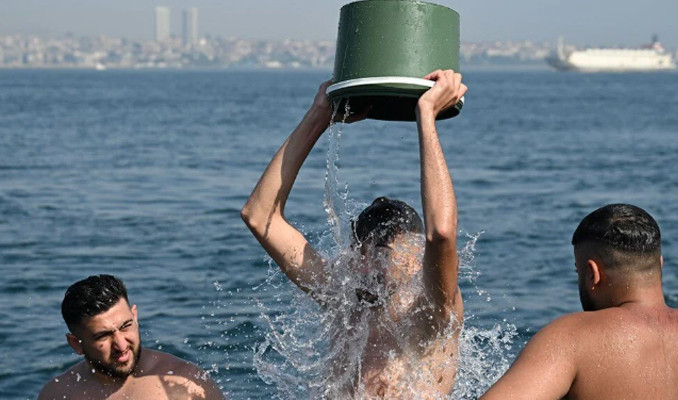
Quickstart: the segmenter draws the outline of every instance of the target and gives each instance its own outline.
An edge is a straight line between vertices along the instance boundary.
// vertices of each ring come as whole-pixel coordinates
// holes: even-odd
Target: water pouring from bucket
[[[367,0],[347,4],[341,8],[336,48],[334,71],[334,84],[328,88],[327,95],[340,109],[349,98],[354,109],[370,108],[368,118],[395,121],[412,121],[416,119],[414,111],[419,97],[435,83],[422,77],[432,71],[450,69],[459,72],[460,18],[457,12],[449,8],[427,2],[400,0]],[[459,114],[464,103],[462,98],[458,103],[438,115],[437,119],[451,118]]]

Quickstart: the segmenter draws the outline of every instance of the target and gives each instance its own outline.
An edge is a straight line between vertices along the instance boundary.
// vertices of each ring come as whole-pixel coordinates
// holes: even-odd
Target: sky
[[[153,38],[154,7],[160,5],[170,7],[173,34],[181,36],[181,15],[183,8],[198,7],[199,35],[210,34],[214,36],[272,40],[294,39],[335,41],[340,8],[351,1],[329,0],[0,0],[0,35],[14,34],[61,35],[68,32],[78,35],[105,35],[142,40]],[[555,42],[560,34],[567,44],[601,46],[623,45],[637,46],[648,42],[653,34],[657,34],[666,48],[678,49],[678,0],[648,0],[642,1],[614,0],[435,0],[431,1],[454,9],[461,14],[461,38],[462,42],[515,41]]]

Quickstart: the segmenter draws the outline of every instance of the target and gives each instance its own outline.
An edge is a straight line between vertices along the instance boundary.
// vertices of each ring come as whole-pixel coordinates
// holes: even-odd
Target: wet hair
[[[387,245],[393,241],[396,236],[405,233],[423,233],[424,229],[424,225],[420,217],[414,209],[402,201],[389,199],[385,197],[380,197],[374,200],[372,204],[364,209],[359,215],[356,220],[352,221],[352,227],[354,239],[357,244]]]
[[[95,316],[108,310],[123,299],[129,303],[126,287],[121,280],[111,275],[102,274],[91,276],[75,283],[68,288],[63,299],[61,307],[62,315],[71,333],[84,319]]]
[[[595,243],[596,252],[607,261],[608,265],[612,267],[633,264],[639,269],[644,269],[660,265],[659,260],[661,253],[661,236],[658,224],[646,211],[636,206],[625,204],[610,204],[594,211],[585,217],[574,232],[571,244],[575,246],[586,243]],[[639,259],[645,259],[649,261],[639,263]]]

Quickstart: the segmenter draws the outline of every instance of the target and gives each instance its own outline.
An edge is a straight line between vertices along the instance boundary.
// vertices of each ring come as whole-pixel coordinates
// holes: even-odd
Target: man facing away
[[[353,248],[359,255],[356,268],[338,266],[370,277],[364,287],[356,288],[353,294],[355,305],[352,321],[367,317],[369,330],[361,355],[338,356],[333,369],[336,376],[354,367],[347,382],[333,384],[339,386],[339,392],[328,389],[324,395],[331,397],[440,398],[452,390],[456,373],[457,339],[462,322],[463,304],[457,281],[458,272],[457,241],[457,209],[452,183],[436,131],[435,119],[439,112],[457,103],[467,90],[458,73],[439,70],[425,76],[436,83],[418,101],[416,109],[421,171],[421,195],[424,214],[423,223],[414,210],[404,203],[381,197],[363,211],[353,225]],[[242,210],[243,219],[259,242],[290,280],[320,303],[328,313],[336,305],[329,291],[331,270],[338,267],[322,258],[302,234],[287,221],[284,215],[285,204],[301,166],[316,142],[330,124],[332,109],[325,93],[329,82],[325,82],[320,88],[311,107],[301,122],[272,159]],[[415,295],[405,289],[416,275],[424,289]],[[423,255],[417,250],[416,238],[425,239]],[[364,114],[349,116],[346,121],[351,122],[365,118]],[[399,327],[397,335],[385,327],[395,325]]]
[[[596,210],[583,219],[574,233],[572,240],[581,301],[584,311],[564,316],[548,324],[531,339],[509,370],[481,399],[485,400],[540,399],[678,400],[678,310],[666,306],[662,288],[662,261],[659,226],[646,211],[632,205],[612,204]]]
[[[130,307],[126,289],[122,281],[111,275],[100,275],[89,277],[74,284],[68,288],[62,303],[62,314],[70,332],[66,336],[69,344],[77,354],[83,355],[84,359],[45,385],[37,399],[201,399],[208,400],[224,399],[222,393],[204,371],[189,362],[168,354],[141,347],[136,304]]]

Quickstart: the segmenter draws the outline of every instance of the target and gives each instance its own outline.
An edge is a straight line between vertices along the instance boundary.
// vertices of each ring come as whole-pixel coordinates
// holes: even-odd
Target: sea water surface
[[[91,274],[108,273],[121,277],[127,284],[131,302],[138,305],[143,344],[191,360],[207,370],[229,396],[236,399],[284,396],[254,365],[255,353],[272,331],[266,318],[290,315],[298,290],[277,276],[260,246],[243,225],[238,213],[272,155],[304,114],[321,82],[329,77],[329,72],[139,71],[0,71],[0,355],[0,399],[33,399],[45,382],[79,360],[67,344],[59,306],[67,286]],[[578,222],[591,210],[612,202],[629,202],[647,209],[658,221],[663,232],[664,286],[668,303],[678,307],[678,74],[572,74],[547,71],[468,71],[463,76],[470,89],[462,116],[437,124],[459,202],[460,247],[476,236],[462,288],[466,303],[467,330],[513,332],[512,342],[502,346],[497,360],[511,360],[530,336],[556,316],[580,310],[570,238]],[[340,189],[353,204],[364,204],[381,195],[405,200],[420,210],[417,138],[414,123],[367,121],[342,127],[336,164]],[[286,207],[288,217],[316,243],[329,228],[323,205],[330,139],[321,139],[302,169]],[[490,366],[494,374],[504,366]]]

